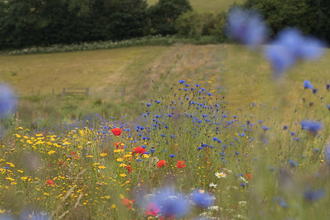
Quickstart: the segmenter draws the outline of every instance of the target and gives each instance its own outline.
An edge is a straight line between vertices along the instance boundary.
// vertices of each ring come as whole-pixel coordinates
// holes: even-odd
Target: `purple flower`
[[[268,33],[268,29],[261,17],[256,11],[252,10],[242,10],[238,8],[233,8],[235,9],[230,10],[229,15],[227,21],[227,30],[229,37],[240,41],[244,44],[252,48],[257,46],[261,44],[266,40]]]
[[[280,76],[292,66],[298,59],[309,60],[314,60],[322,56],[324,52],[324,44],[320,41],[314,38],[310,37],[303,36],[301,32],[297,29],[293,28],[289,28],[284,30],[279,33],[278,37],[270,46],[266,47],[265,51],[265,55],[271,64],[274,70],[273,74],[276,78]]]
[[[13,112],[15,107],[16,99],[13,94],[11,87],[3,83],[0,83],[0,116],[2,116],[2,117],[8,114]]]
[[[300,123],[302,127],[302,129],[312,132],[316,134],[317,132],[323,128],[323,124],[322,123],[308,120],[307,120],[300,122]]]
[[[195,190],[191,195],[191,199],[196,205],[201,207],[206,208],[210,206],[212,206],[214,198],[213,197],[213,196],[207,193],[202,190]]]

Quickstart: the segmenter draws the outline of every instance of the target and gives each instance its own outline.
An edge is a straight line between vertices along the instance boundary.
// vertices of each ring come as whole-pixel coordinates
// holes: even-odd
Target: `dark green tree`
[[[312,33],[323,39],[327,41],[330,46],[330,1],[328,0],[310,0],[310,3],[311,7],[315,8],[316,20]]]
[[[244,3],[243,7],[258,10],[262,15],[271,29],[271,35],[275,35],[281,30],[287,27],[296,27],[302,30],[306,34],[311,33],[313,28],[316,23],[316,19],[315,8],[310,6],[309,1],[311,0],[257,0],[248,0]]]
[[[148,13],[149,11],[149,16],[151,23],[152,33],[161,34],[161,35],[174,34],[176,33],[175,26],[175,21],[181,14],[192,10],[192,8],[189,1],[187,0],[159,0],[159,2],[149,8]]]

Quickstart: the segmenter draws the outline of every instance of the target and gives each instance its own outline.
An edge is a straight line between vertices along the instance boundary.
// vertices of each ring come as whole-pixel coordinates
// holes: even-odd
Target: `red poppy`
[[[144,154],[146,151],[144,148],[140,147],[137,147],[132,150],[132,154],[134,157],[134,153]]]
[[[132,169],[133,170],[131,166],[132,165],[128,165],[125,167],[128,171],[128,173],[132,173]]]
[[[186,166],[186,164],[184,164],[184,161],[177,161],[177,168],[182,168]]]
[[[166,166],[166,162],[167,163],[165,160],[161,160],[157,163],[157,167],[160,167],[158,168]]]
[[[151,215],[153,216],[157,216],[160,211],[161,211],[157,204],[153,203],[149,203],[147,207],[147,210],[145,214],[147,216]]]
[[[48,186],[55,184],[54,183],[54,181],[49,179],[48,179],[46,183]]]
[[[247,177],[250,181],[252,178],[251,174],[246,174]]]
[[[122,132],[123,131],[119,128],[115,128],[111,130],[114,135],[116,136],[120,136],[120,135]]]
[[[123,146],[121,142],[114,142],[116,143],[112,144],[116,146],[116,149],[118,149],[118,147],[122,147],[120,148],[123,149]]]
[[[133,204],[134,202],[134,198],[133,200],[129,200],[125,198],[122,199],[122,204],[128,208],[126,209],[132,209]]]

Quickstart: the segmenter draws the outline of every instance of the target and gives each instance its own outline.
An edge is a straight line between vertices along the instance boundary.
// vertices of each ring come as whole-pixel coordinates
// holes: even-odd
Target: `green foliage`
[[[223,41],[225,37],[223,31],[225,23],[225,18],[226,14],[224,13],[215,14],[211,12],[205,12],[201,13],[196,11],[190,11],[185,13],[178,17],[176,21],[176,25],[175,27],[178,32],[178,34],[187,37],[193,37],[208,36],[213,35],[221,41]]]
[[[174,34],[176,33],[175,26],[175,21],[182,13],[193,10],[192,9],[192,8],[189,1],[187,0],[159,0],[159,2],[149,8],[148,12],[151,23],[151,33],[162,34],[160,35]]]
[[[147,3],[142,0],[110,1],[103,0],[83,1],[79,1],[47,0],[42,2],[37,0],[11,0],[6,3],[0,2],[0,49],[29,47],[34,46],[46,46],[54,44],[68,44],[80,42],[88,42],[104,40],[120,40],[143,36],[143,30],[147,23]]]
[[[316,19],[317,19],[313,29],[313,33],[322,38],[328,42],[330,42],[330,1],[326,0],[310,0],[310,5],[316,9]]]
[[[265,19],[271,30],[271,36],[275,35],[284,28],[289,27],[296,27],[302,30],[306,34],[311,33],[312,30],[316,22],[315,8],[310,5],[308,0],[285,0],[287,1],[279,0],[247,0],[244,4],[244,8],[250,8],[258,10],[262,14]]]

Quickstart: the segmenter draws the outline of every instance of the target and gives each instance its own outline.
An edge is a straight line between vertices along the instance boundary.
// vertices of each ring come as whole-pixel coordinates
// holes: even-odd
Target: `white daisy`
[[[227,175],[226,174],[222,172],[223,173],[215,173],[215,175],[219,178],[225,178]]]
[[[217,184],[212,183],[208,186],[211,187],[212,187],[216,188],[217,186]]]

